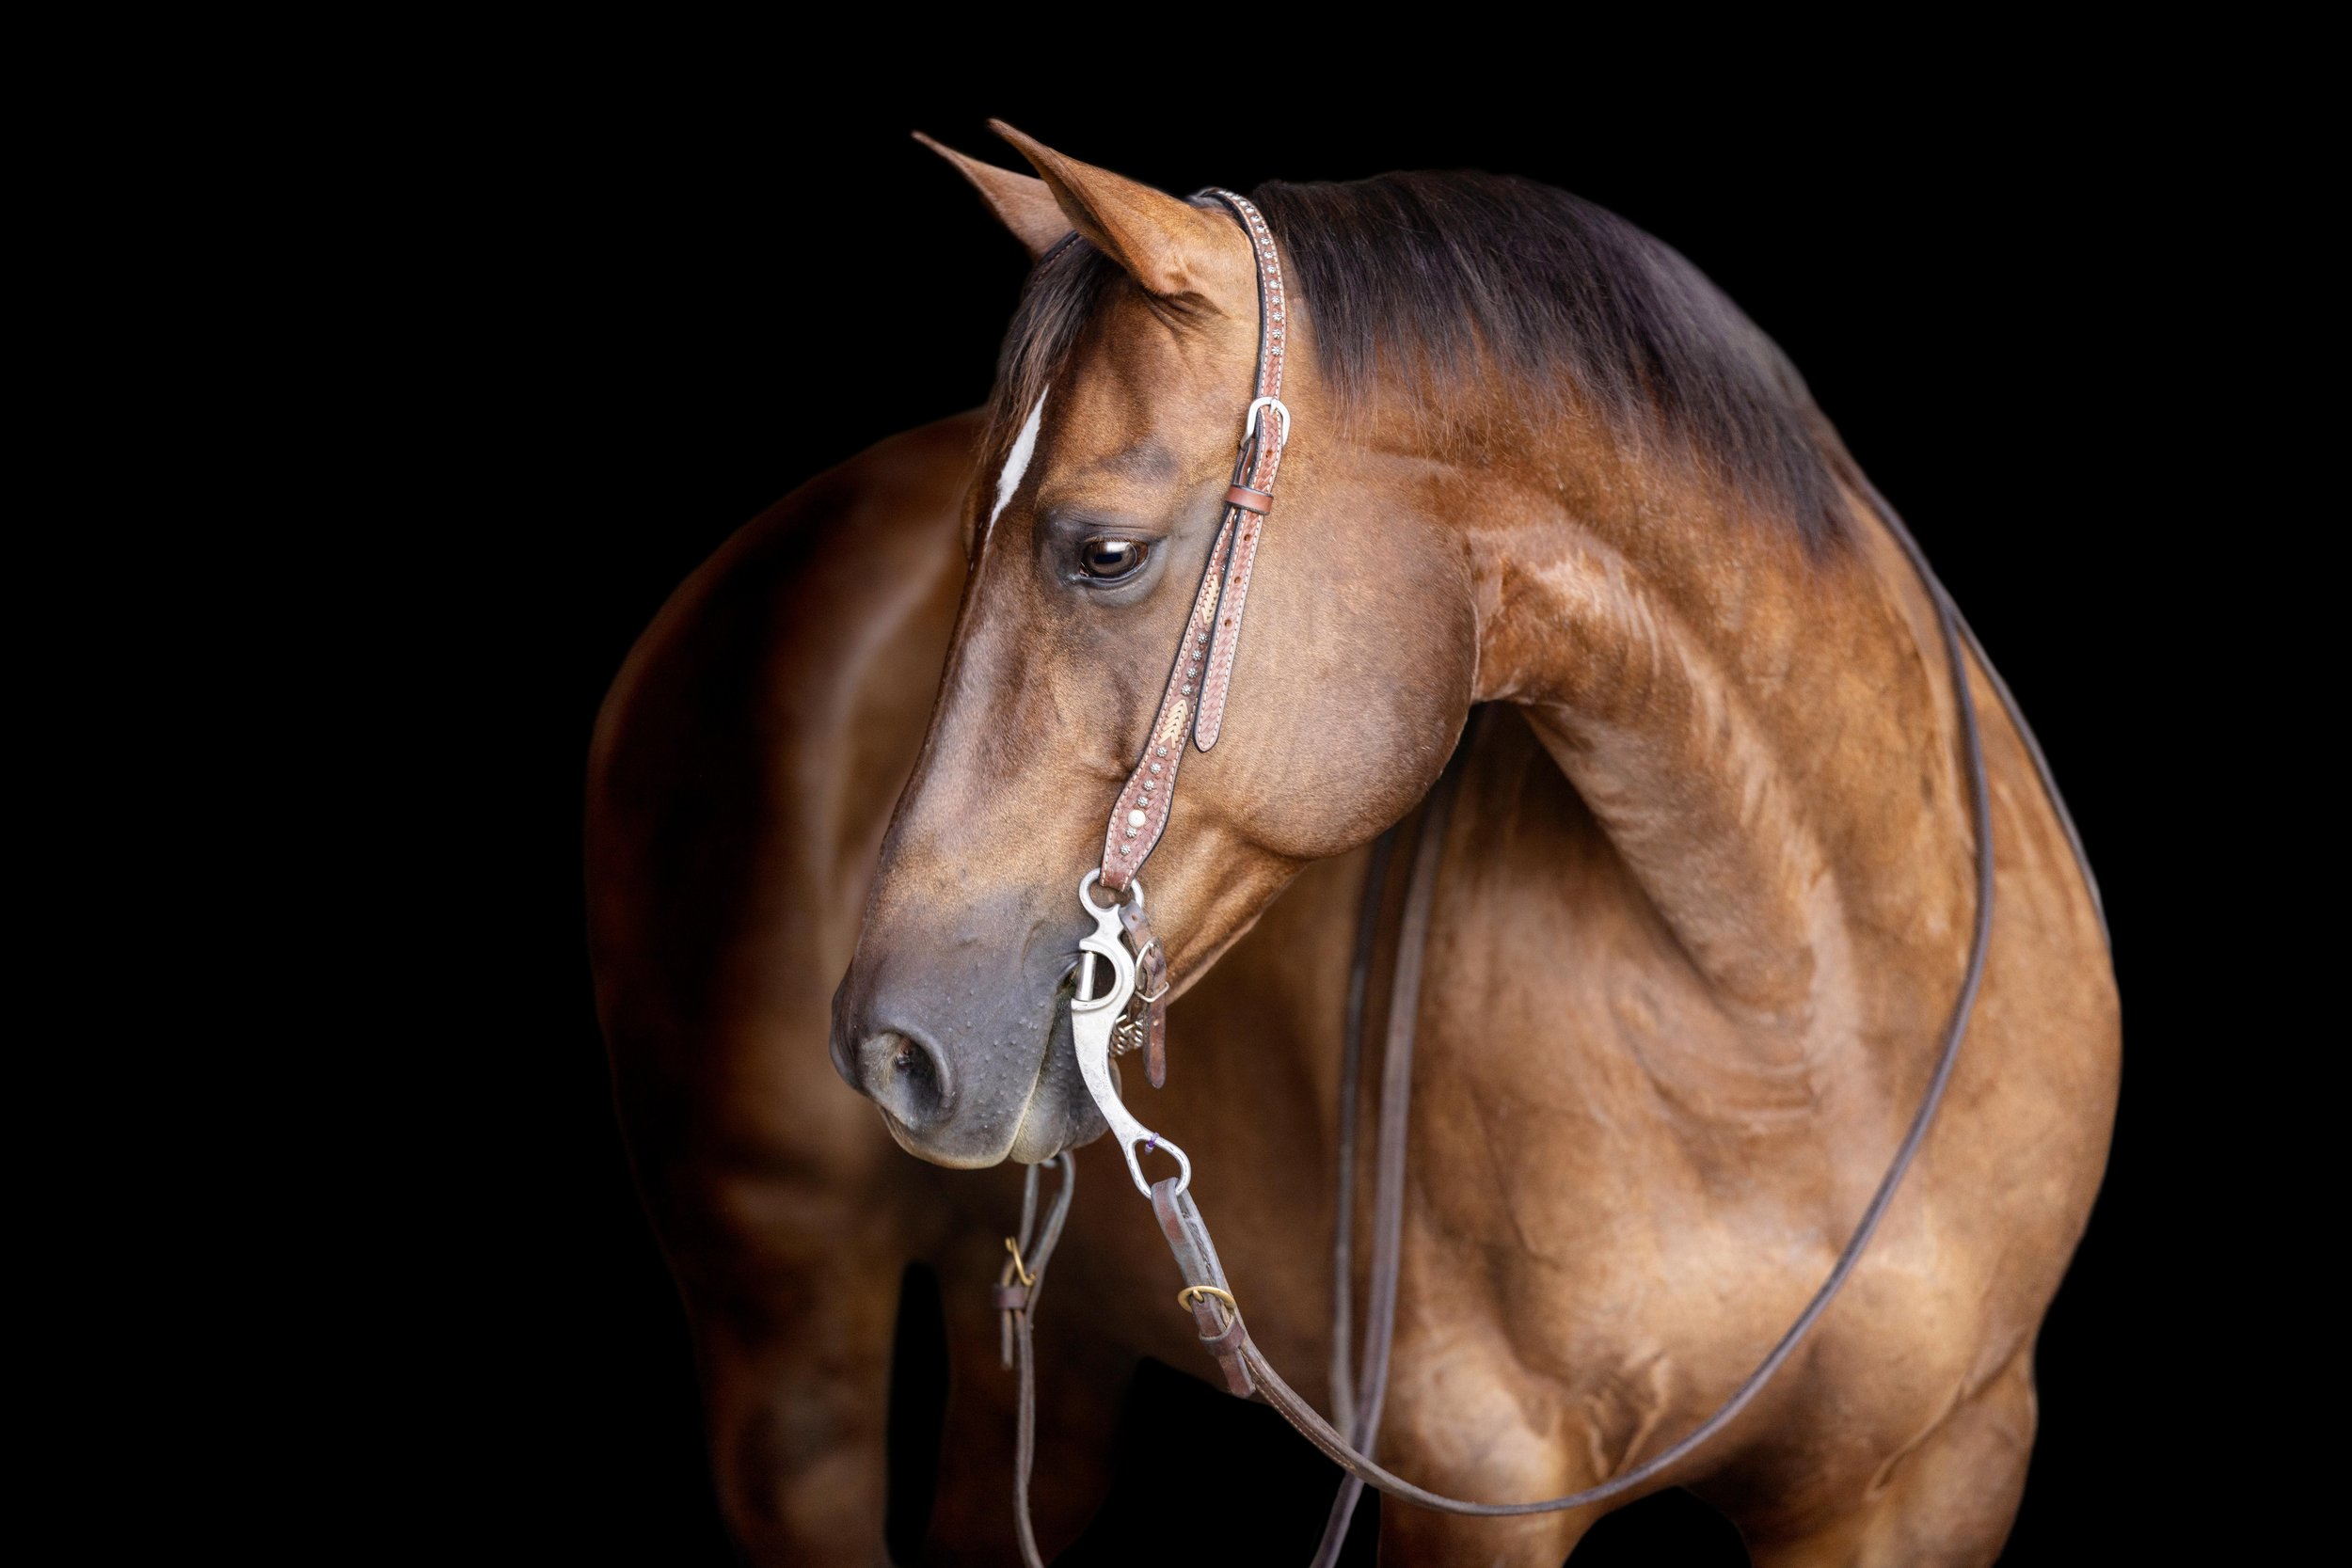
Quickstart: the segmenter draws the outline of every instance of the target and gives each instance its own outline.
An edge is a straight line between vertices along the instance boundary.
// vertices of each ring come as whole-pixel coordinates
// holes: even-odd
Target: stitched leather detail
[[[1188,1193],[1178,1193],[1174,1178],[1154,1183],[1151,1195],[1153,1209],[1184,1283],[1228,1291],[1228,1283],[1207,1228]],[[1231,1391],[1244,1398],[1252,1395],[1256,1386],[1245,1357],[1251,1345],[1238,1311],[1210,1295],[1196,1296],[1191,1305],[1198,1333],[1209,1353],[1218,1360]]]
[[[1258,542],[1265,519],[1243,513],[1244,520],[1237,531],[1225,594],[1219,610],[1207,686],[1203,691],[1194,735],[1195,745],[1203,752],[1213,748],[1220,732]]]
[[[1188,726],[1195,745],[1204,752],[1216,744],[1221,726],[1259,538],[1288,436],[1288,413],[1279,405],[1287,338],[1287,306],[1280,260],[1270,230],[1255,206],[1232,192],[1208,192],[1232,213],[1249,239],[1256,265],[1260,301],[1260,336],[1251,411],[1258,416],[1247,431],[1217,533],[1142,757],[1119,794],[1107,824],[1101,870],[1102,885],[1123,893],[1163,835],[1170,816],[1177,768]],[[1155,1085],[1165,1075],[1165,1061],[1156,1057]]]
[[[1288,415],[1270,407],[1263,411],[1233,488],[1228,492],[1229,518],[1236,527],[1236,537],[1194,732],[1195,745],[1204,752],[1214,747],[1220,734],[1259,537],[1279,469],[1288,433]],[[1287,333],[1287,300],[1279,252],[1263,218],[1247,198],[1223,191],[1214,193],[1241,217],[1257,255],[1261,312],[1261,338],[1257,398],[1280,398]],[[1265,498],[1265,508],[1246,507],[1235,492],[1247,492]]]
[[[1143,755],[1116,800],[1106,831],[1101,873],[1103,886],[1122,893],[1156,845],[1168,823],[1188,720],[1195,714],[1233,530],[1229,522],[1215,542]]]

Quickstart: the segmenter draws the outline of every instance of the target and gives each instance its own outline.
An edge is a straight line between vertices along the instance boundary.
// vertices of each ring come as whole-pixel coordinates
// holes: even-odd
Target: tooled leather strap
[[[1220,190],[1209,193],[1228,206],[1249,234],[1256,260],[1261,309],[1261,337],[1257,386],[1243,448],[1226,499],[1233,544],[1209,667],[1194,731],[1196,743],[1202,752],[1212,749],[1219,736],[1255,555],[1289,434],[1289,412],[1280,401],[1287,334],[1287,305],[1279,254],[1272,235],[1260,212],[1243,197]]]
[[[1287,309],[1279,258],[1270,230],[1255,206],[1234,192],[1216,190],[1206,193],[1230,210],[1248,235],[1255,258],[1261,325],[1255,386],[1223,515],[1143,755],[1120,794],[1108,822],[1100,881],[1113,892],[1123,892],[1156,846],[1167,825],[1187,728],[1200,751],[1213,748],[1219,734],[1256,551],[1289,431],[1288,410],[1279,403],[1287,332]]]

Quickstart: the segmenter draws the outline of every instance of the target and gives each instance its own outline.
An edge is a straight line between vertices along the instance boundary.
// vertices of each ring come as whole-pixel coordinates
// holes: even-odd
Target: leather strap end
[[[1219,737],[1258,544],[1263,531],[1263,517],[1248,516],[1233,531],[1233,542],[1223,592],[1218,606],[1215,639],[1201,686],[1199,707],[1193,727],[1193,745],[1201,752],[1212,750]]]
[[[1233,1311],[1221,1330],[1213,1334],[1204,1331],[1200,1336],[1202,1346],[1217,1362],[1225,1377],[1229,1391],[1240,1398],[1251,1398],[1257,1393],[1257,1386],[1243,1353],[1251,1343],[1245,1323],[1239,1311]],[[1213,1315],[1218,1308],[1205,1301],[1201,1308]]]
[[[1156,1182],[1150,1192],[1154,1211],[1185,1284],[1211,1288],[1230,1299],[1223,1301],[1204,1292],[1193,1295],[1189,1306],[1203,1347],[1216,1359],[1230,1390],[1240,1397],[1250,1397],[1257,1387],[1243,1354],[1250,1341],[1238,1308],[1231,1305],[1227,1281],[1204,1222],[1187,1193],[1178,1192],[1174,1178]]]
[[[1137,991],[1143,995],[1159,997],[1147,1006],[1144,1049],[1147,1078],[1153,1088],[1164,1087],[1166,1079],[1166,992],[1168,987],[1168,973],[1165,946],[1156,940],[1140,905],[1131,902],[1120,909],[1120,919],[1137,952]]]

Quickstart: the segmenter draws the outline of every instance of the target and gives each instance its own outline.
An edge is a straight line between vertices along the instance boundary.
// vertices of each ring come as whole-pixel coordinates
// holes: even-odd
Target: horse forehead
[[[1184,465],[1173,448],[1155,432],[1127,439],[1104,453],[1081,455],[1056,479],[1073,486],[1162,483],[1183,478]]]
[[[1052,447],[1051,467],[1044,477],[1044,486],[1058,497],[1094,489],[1151,488],[1186,482],[1231,464],[1247,398],[1247,385],[1205,389],[1183,376],[1121,373],[1078,377],[1066,403]]]
[[[1136,291],[1109,300],[1083,339],[1070,369],[1071,411],[1084,423],[1128,429],[1171,428],[1171,421],[1203,418],[1217,421],[1237,418],[1254,388],[1258,322],[1217,314],[1174,318],[1156,309]]]

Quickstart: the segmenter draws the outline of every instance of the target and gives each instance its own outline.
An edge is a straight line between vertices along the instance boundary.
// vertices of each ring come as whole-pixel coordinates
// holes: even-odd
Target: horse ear
[[[1043,180],[981,163],[942,144],[919,131],[913,137],[952,164],[976,189],[992,211],[1023,244],[1034,262],[1072,231],[1072,227]]]
[[[1112,258],[1150,293],[1164,297],[1189,295],[1218,303],[1238,290],[1248,292],[1254,309],[1254,272],[1246,239],[1232,222],[1148,186],[1062,155],[1002,121],[991,119],[989,127],[1021,151],[1038,170],[1071,226]]]

